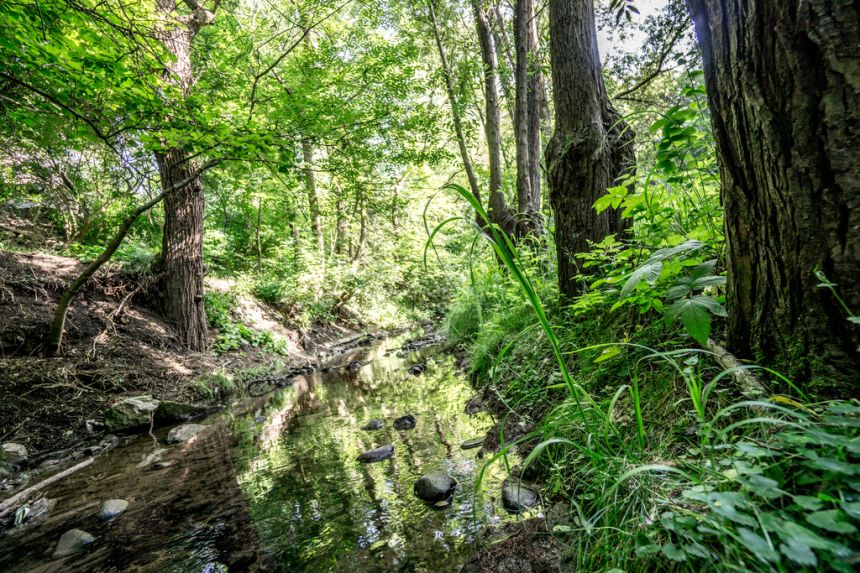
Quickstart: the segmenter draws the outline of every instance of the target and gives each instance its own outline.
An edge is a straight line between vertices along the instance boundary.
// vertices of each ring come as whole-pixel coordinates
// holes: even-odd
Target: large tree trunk
[[[164,316],[173,324],[182,343],[192,350],[205,350],[207,341],[207,323],[203,301],[204,283],[202,254],[204,201],[203,188],[199,176],[193,176],[197,171],[196,162],[182,149],[167,149],[155,154],[163,191],[172,190],[164,198],[165,218],[161,266],[164,278],[162,282]],[[174,57],[165,73],[168,79],[179,88],[183,96],[187,95],[194,81],[191,59],[191,46],[193,38],[200,28],[212,22],[215,15],[192,0],[185,1],[193,11],[184,17],[178,14],[175,0],[159,0],[157,5],[163,20],[158,36]]]
[[[705,79],[720,160],[728,261],[728,343],[733,353],[777,366],[790,375],[817,378],[822,385],[841,380],[857,389],[860,328],[847,320],[847,312],[813,274],[817,268],[826,275],[853,313],[860,313],[860,101],[860,4],[844,0],[800,0],[721,1],[689,0],[704,59]]]
[[[581,285],[575,281],[580,269],[575,254],[589,251],[589,241],[599,241],[609,234],[621,232],[624,227],[619,211],[609,209],[598,215],[592,205],[611,186],[622,170],[632,164],[632,135],[612,108],[605,92],[596,40],[596,29],[592,3],[567,0],[549,0],[550,47],[555,111],[555,130],[546,152],[550,200],[554,211],[560,291],[565,298],[581,293]]]
[[[532,0],[517,0],[515,8],[515,49],[516,53],[515,88],[516,95],[514,132],[516,142],[517,188],[520,234],[527,234],[538,230],[541,197],[540,184],[540,105],[538,97],[538,84],[537,73],[533,65],[537,47],[536,30],[533,20],[534,14]]]
[[[498,70],[495,41],[490,29],[489,17],[480,0],[472,0],[484,69],[485,95],[485,130],[488,149],[489,173],[488,214],[492,222],[498,225],[509,234],[514,231],[513,219],[507,207],[502,186],[503,174],[501,152],[501,124],[497,83]]]
[[[156,157],[163,191],[174,188],[178,182],[189,181],[166,194],[164,200],[164,221],[161,266],[164,277],[161,284],[164,295],[162,301],[164,315],[173,325],[181,342],[192,350],[205,350],[207,341],[207,322],[203,303],[204,285],[202,249],[204,208],[204,195],[199,176],[194,177],[195,167],[183,150],[172,150],[165,153],[157,153]]]

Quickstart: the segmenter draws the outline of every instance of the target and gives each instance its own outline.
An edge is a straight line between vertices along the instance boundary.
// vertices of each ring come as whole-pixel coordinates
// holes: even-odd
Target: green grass
[[[743,398],[729,373],[723,372],[677,323],[667,323],[656,313],[611,312],[612,300],[596,300],[578,308],[559,309],[551,277],[522,256],[501,230],[487,223],[483,233],[494,254],[483,262],[471,261],[472,281],[451,307],[447,323],[452,342],[469,347],[473,373],[481,384],[491,384],[504,405],[504,418],[533,421],[534,429],[516,442],[527,464],[539,470],[545,496],[564,509],[565,521],[554,532],[565,547],[565,567],[580,571],[850,571],[860,557],[860,406],[855,402],[811,404],[796,383],[772,371],[756,370],[772,388],[794,394],[752,402]],[[462,188],[451,186],[485,219],[480,205]],[[504,462],[511,445],[502,441],[502,451],[486,463]],[[432,231],[427,249],[437,233],[453,218]]]

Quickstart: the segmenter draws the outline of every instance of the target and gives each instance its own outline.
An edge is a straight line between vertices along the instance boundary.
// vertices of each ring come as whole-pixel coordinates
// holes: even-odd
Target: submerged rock
[[[408,430],[413,429],[416,425],[416,420],[414,416],[408,414],[394,420],[393,427],[397,430]]]
[[[111,433],[115,433],[133,430],[150,424],[151,420],[154,416],[160,402],[149,395],[144,395],[125,399],[108,410],[105,416],[105,429]]]
[[[209,426],[198,424],[183,424],[170,430],[167,437],[167,443],[179,443],[187,441]]]
[[[129,507],[129,502],[122,499],[110,499],[103,502],[97,514],[98,518],[104,521],[107,521],[115,518],[124,512]]]
[[[384,422],[380,419],[372,419],[364,426],[360,429],[370,431],[382,429],[384,426]]]
[[[8,442],[0,445],[0,461],[1,461],[7,464],[19,466],[26,464],[28,460],[28,452],[26,447],[20,444]]]
[[[368,451],[361,454],[357,457],[357,460],[362,463],[372,463],[382,461],[391,457],[394,452],[394,445],[389,444]]]
[[[537,492],[517,482],[512,482],[508,481],[503,485],[502,492],[502,502],[505,509],[512,513],[521,513],[538,505],[540,501],[539,496]]]
[[[207,409],[202,406],[171,401],[161,401],[157,407],[155,416],[157,422],[164,424],[187,421],[197,417],[203,416],[207,413]]]
[[[52,555],[52,559],[59,559],[76,553],[80,551],[95,540],[95,537],[84,531],[77,529],[72,529],[62,534]]]
[[[435,471],[422,475],[415,483],[413,489],[414,494],[425,502],[432,503],[436,503],[446,500],[452,496],[457,482],[445,472],[441,471]]]
[[[484,441],[484,437],[475,438],[468,440],[464,441],[461,445],[461,449],[466,450],[476,448],[482,446]]]
[[[409,367],[408,371],[411,375],[415,376],[419,376],[421,374],[426,371],[426,365],[419,363],[420,364],[415,364]]]

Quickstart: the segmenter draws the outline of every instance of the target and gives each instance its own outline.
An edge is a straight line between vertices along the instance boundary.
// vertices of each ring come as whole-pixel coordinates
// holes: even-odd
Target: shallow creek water
[[[211,427],[185,444],[164,445],[165,429],[152,436],[141,436],[98,457],[92,465],[47,488],[40,494],[52,500],[53,508],[48,517],[0,535],[0,572],[113,571],[217,572],[224,571],[414,571],[457,572],[472,550],[475,539],[485,525],[509,519],[497,498],[505,470],[497,463],[485,472],[480,490],[475,485],[483,465],[475,449],[461,450],[461,442],[484,435],[493,423],[488,414],[466,415],[463,408],[473,390],[457,372],[451,359],[432,347],[409,353],[399,350],[407,337],[386,339],[338,354],[326,370],[295,378],[292,386],[243,401],[204,422]],[[442,509],[427,506],[412,494],[415,479],[435,469],[447,471],[458,483],[451,505]],[[96,541],[79,554],[53,561],[50,555],[60,535],[73,527],[96,535]],[[101,524],[94,515],[102,501],[118,497],[131,502],[128,511],[109,524]],[[392,443],[396,452],[389,460],[363,465],[355,459],[361,452]],[[409,413],[418,421],[413,430],[395,431],[391,421]],[[385,420],[384,428],[372,432],[360,429],[373,418]],[[427,370],[416,377],[407,370],[416,363],[427,363]]]

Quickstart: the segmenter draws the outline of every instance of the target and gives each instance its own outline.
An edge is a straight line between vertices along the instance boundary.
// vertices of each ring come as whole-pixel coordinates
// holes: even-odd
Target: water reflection
[[[475,450],[461,451],[459,443],[483,434],[492,423],[487,415],[467,416],[462,409],[472,392],[468,384],[457,375],[451,360],[441,355],[431,358],[414,354],[401,359],[388,350],[401,344],[399,340],[387,340],[366,351],[367,355],[344,357],[343,363],[371,361],[360,368],[339,368],[329,373],[309,375],[271,398],[259,442],[245,434],[236,455],[238,481],[249,502],[252,519],[257,523],[261,543],[274,555],[280,571],[458,571],[479,529],[502,512],[491,499],[502,479],[500,467],[487,473],[481,493],[475,492],[475,482],[480,466]],[[459,482],[451,506],[442,510],[428,507],[412,495],[413,482],[424,473],[437,469],[446,471]],[[360,453],[389,443],[395,446],[394,456],[380,463],[361,464],[355,460]],[[410,413],[418,421],[414,430],[398,431],[391,427],[393,419]],[[408,374],[407,367],[418,361],[427,361],[428,369],[418,377]],[[375,417],[385,420],[385,428],[370,432],[360,428]]]

